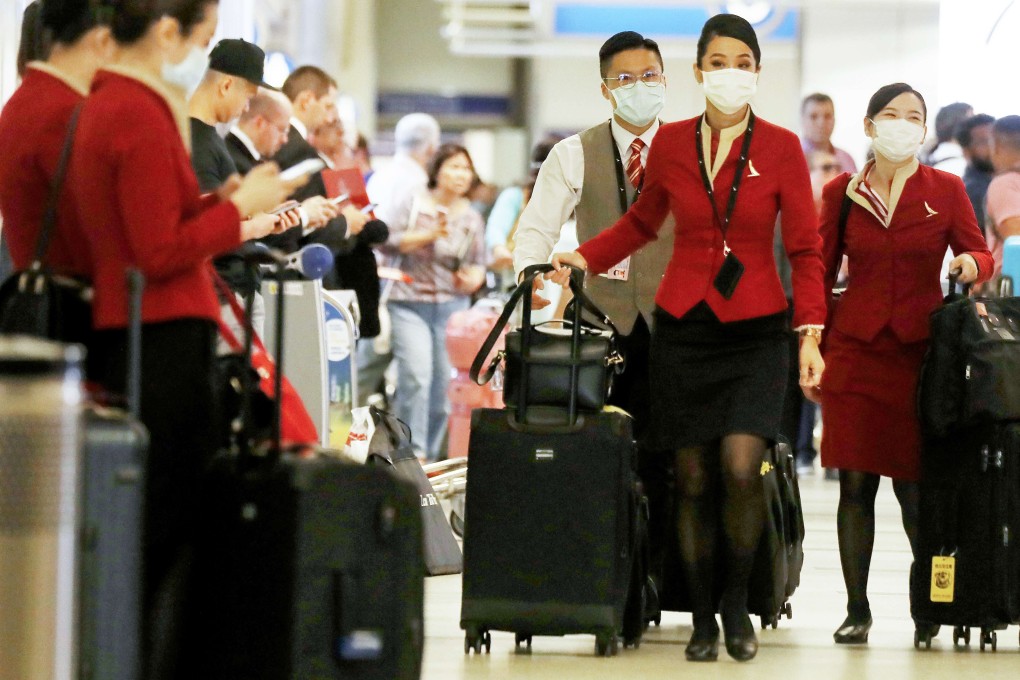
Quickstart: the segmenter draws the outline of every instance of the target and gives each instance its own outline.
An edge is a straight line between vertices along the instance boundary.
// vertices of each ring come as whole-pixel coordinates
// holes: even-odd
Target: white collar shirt
[[[584,177],[584,156],[580,135],[574,135],[557,143],[540,169],[532,195],[521,215],[514,241],[514,269],[518,276],[526,266],[547,263],[559,238],[563,225],[569,221],[582,196]],[[626,168],[630,158],[630,147],[637,136],[624,129],[614,117],[609,127],[620,152],[620,157]],[[657,119],[640,137],[645,144],[641,153],[642,166],[646,166],[650,145],[661,124]]]

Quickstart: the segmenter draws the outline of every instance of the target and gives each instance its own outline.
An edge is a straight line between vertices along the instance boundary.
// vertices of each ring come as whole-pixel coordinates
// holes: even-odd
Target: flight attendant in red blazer
[[[22,82],[0,113],[0,147],[5,151],[0,157],[0,212],[4,217],[4,230],[15,269],[25,269],[33,259],[51,182],[55,174],[73,111],[84,101],[96,71],[111,59],[114,44],[108,28],[99,24],[87,0],[52,0],[39,7],[41,26],[55,36],[48,60],[29,62]],[[58,210],[58,226],[55,230],[46,261],[58,274],[88,275],[90,266],[79,227],[72,210]]]
[[[871,97],[864,122],[865,133],[872,138],[876,158],[855,175],[843,174],[829,183],[823,193],[822,226],[827,291],[831,291],[844,253],[848,257],[849,282],[834,311],[825,346],[826,373],[820,389],[808,395],[821,400],[823,419],[822,464],[840,470],[840,496],[837,526],[842,568],[848,594],[848,616],[833,636],[837,644],[867,643],[872,617],[866,591],[874,538],[874,503],[881,476],[891,477],[909,541],[914,544],[917,524],[919,463],[921,443],[915,395],[929,331],[929,314],[941,303],[940,269],[947,247],[956,255],[949,268],[960,270],[960,282],[970,283],[988,280],[994,266],[961,180],[954,175],[919,164],[915,157],[926,134],[926,105],[921,95],[905,83],[884,86]],[[845,200],[850,207],[842,240],[839,233],[839,215]]]
[[[54,37],[50,56],[44,61],[32,61],[27,64],[23,80],[0,114],[0,210],[4,220],[3,234],[16,270],[26,269],[34,259],[49,193],[59,162],[73,112],[84,100],[96,71],[112,58],[114,44],[109,28],[101,25],[87,0],[49,0],[37,8],[39,15],[36,30],[46,30]],[[90,279],[91,269],[84,237],[75,213],[63,200],[58,203],[55,226],[43,261],[54,273],[82,279]],[[87,342],[91,324],[87,316],[73,336],[65,339],[76,342]]]
[[[216,0],[162,0],[158,2],[114,1],[111,28],[120,51],[116,61],[98,72],[80,118],[67,184],[84,231],[94,279],[94,322],[98,336],[91,350],[99,355],[103,384],[112,392],[123,393],[125,385],[128,309],[126,269],[139,268],[146,279],[143,301],[141,419],[149,431],[144,520],[143,591],[146,622],[146,678],[170,677],[182,594],[188,543],[197,531],[196,503],[202,470],[219,442],[212,431],[214,332],[220,306],[211,279],[211,257],[234,249],[245,239],[263,236],[272,226],[260,221],[241,222],[242,217],[263,212],[278,204],[300,184],[281,182],[276,166],[262,166],[217,195],[201,197],[188,152],[189,123],[184,94],[202,78],[208,61],[204,53],[218,22]]]
[[[657,293],[657,309],[651,344],[652,426],[657,448],[674,450],[679,505],[679,538],[694,618],[694,631],[685,653],[689,660],[704,661],[717,659],[719,632],[712,593],[717,571],[726,573],[720,609],[728,654],[741,662],[755,657],[758,645],[747,610],[747,582],[766,516],[760,470],[766,446],[778,435],[789,359],[786,301],[773,256],[773,236],[777,217],[781,214],[783,239],[792,267],[796,326],[801,331],[800,382],[805,388],[817,385],[824,367],[817,345],[825,318],[821,248],[808,170],[796,134],[757,118],[747,103],[755,92],[761,56],[754,30],[742,17],[722,14],[707,21],[699,41],[694,74],[707,95],[706,112],[694,119],[662,125],[650,150],[640,198],[617,223],[572,253],[557,254],[552,261],[558,267],[569,263],[599,274],[655,238],[668,212],[676,219],[674,252]],[[562,269],[550,277],[563,285],[569,273]],[[722,544],[725,553],[716,557],[716,546]]]

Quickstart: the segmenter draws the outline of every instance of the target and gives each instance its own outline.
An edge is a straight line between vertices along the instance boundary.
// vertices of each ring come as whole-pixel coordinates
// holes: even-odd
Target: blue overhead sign
[[[559,3],[556,8],[554,18],[554,33],[559,36],[608,36],[623,30],[632,30],[653,37],[697,40],[704,24],[715,12],[705,8],[689,7],[673,7],[660,5]],[[792,41],[797,40],[799,28],[799,12],[794,9],[778,9],[772,8],[761,21],[752,22],[761,39]]]

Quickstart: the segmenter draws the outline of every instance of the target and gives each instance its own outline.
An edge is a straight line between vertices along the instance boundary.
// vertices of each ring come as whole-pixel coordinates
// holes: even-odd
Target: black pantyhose
[[[724,623],[730,622],[742,628],[747,617],[747,584],[765,518],[765,508],[760,470],[766,446],[765,440],[754,435],[735,434],[724,437],[719,445],[688,447],[677,451],[675,469],[679,503],[678,524],[681,554],[687,579],[695,625],[714,626],[715,600],[716,547],[719,543],[720,519],[724,538],[725,580],[721,607]]]
[[[880,480],[878,475],[856,471],[840,470],[840,496],[837,518],[837,531],[842,569],[848,596],[847,610],[849,618],[856,622],[863,622],[871,617],[870,605],[867,595],[867,588],[875,535],[875,500]],[[918,510],[918,488],[916,483],[894,480],[892,486],[901,507],[902,521],[913,553],[915,546]]]

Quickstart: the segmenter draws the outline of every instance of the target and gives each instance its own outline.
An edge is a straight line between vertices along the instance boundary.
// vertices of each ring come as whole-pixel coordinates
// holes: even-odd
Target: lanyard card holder
[[[746,268],[731,250],[726,255],[722,265],[713,282],[713,286],[725,299],[729,300],[732,296]]]
[[[714,217],[723,237],[725,258],[713,282],[714,287],[727,301],[731,298],[745,271],[744,265],[725,243],[730,221],[732,217],[742,176],[747,166],[750,146],[755,124],[755,116],[752,110],[748,117],[748,123],[738,161],[725,215],[720,217],[717,207],[712,182],[709,178],[703,144],[700,123],[696,128],[696,147],[701,175],[706,194],[714,213]]]

